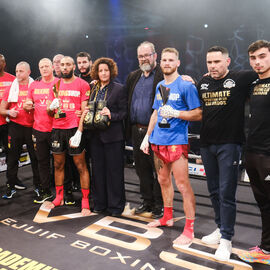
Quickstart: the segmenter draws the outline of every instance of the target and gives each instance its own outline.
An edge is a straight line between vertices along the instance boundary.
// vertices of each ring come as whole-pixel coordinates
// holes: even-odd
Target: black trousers
[[[119,214],[123,212],[125,205],[125,198],[124,175],[124,143],[123,141],[108,143],[104,143],[100,140],[98,135],[93,135],[90,142],[90,146],[92,166],[92,192],[94,203],[94,208],[97,210],[106,210],[111,213]]]
[[[153,207],[158,207],[163,205],[162,197],[161,192],[160,185],[159,185],[155,171],[153,157],[153,152],[149,155],[145,154],[140,150],[140,146],[146,133],[147,129],[145,128],[138,128],[135,124],[132,127],[132,135],[133,153],[135,164],[135,169],[140,181],[140,191],[143,201]]]
[[[0,141],[3,146],[4,146],[4,150],[7,155],[8,147],[8,125],[6,124],[3,125],[0,125]],[[6,160],[7,162],[7,158],[6,156]]]
[[[38,164],[37,159],[35,153],[32,137],[32,128],[23,126],[18,124],[11,121],[8,128],[8,142],[9,146],[8,151],[7,174],[7,179],[8,179],[7,183],[13,188],[17,179],[18,167],[18,163],[20,155],[22,151],[22,146],[24,143],[27,145],[27,149],[31,160],[31,165],[33,173],[33,183],[35,187],[38,187],[40,183],[38,168]]]
[[[0,140],[1,146],[5,147],[4,148],[5,155],[6,159],[6,164],[8,160],[8,124],[3,124],[5,125],[0,125]]]
[[[254,196],[257,202],[261,213],[262,227],[261,243],[260,247],[265,250],[270,252],[270,180],[265,180],[270,178],[270,156],[248,152],[246,154],[246,168],[250,181],[251,186],[254,194]]]
[[[35,142],[36,146],[35,145],[36,154],[38,162],[38,166],[40,178],[40,184],[43,191],[48,191],[50,188],[50,182],[51,184],[50,178],[51,174],[50,161],[50,154],[51,136],[51,132],[41,132],[34,129],[33,130],[33,134],[35,138]]]

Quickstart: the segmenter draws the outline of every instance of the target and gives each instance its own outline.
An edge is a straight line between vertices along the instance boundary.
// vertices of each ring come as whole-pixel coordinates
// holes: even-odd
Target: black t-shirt
[[[206,146],[212,144],[239,143],[243,143],[245,139],[244,130],[244,112],[245,102],[248,96],[251,83],[257,79],[257,74],[252,71],[231,71],[222,79],[216,80],[209,76],[203,77],[197,87],[202,104],[203,111],[202,124],[200,136],[200,140],[201,146]]]
[[[252,85],[252,91],[250,101],[250,113],[249,130],[247,142],[247,150],[253,152],[261,154],[270,155],[270,78],[266,78],[268,79],[264,79],[258,80]]]
[[[90,83],[92,80],[91,76],[90,75],[89,73],[88,75],[84,76],[81,74],[79,74],[79,77],[84,80],[90,84]]]

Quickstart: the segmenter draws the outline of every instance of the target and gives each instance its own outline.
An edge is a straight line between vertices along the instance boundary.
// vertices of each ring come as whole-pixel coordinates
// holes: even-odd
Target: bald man
[[[61,59],[65,56],[62,54],[56,54],[53,58],[53,62],[54,76],[60,78],[61,78],[61,69],[60,67],[61,63]]]
[[[18,163],[23,144],[26,143],[28,152],[30,156],[33,173],[33,182],[36,191],[38,189],[40,181],[39,177],[37,161],[34,150],[34,147],[32,139],[33,113],[32,111],[28,112],[23,109],[23,103],[26,101],[29,85],[34,80],[29,77],[31,72],[29,64],[26,62],[19,62],[16,66],[16,79],[4,93],[0,108],[0,114],[5,117],[8,117],[10,121],[8,129],[8,151],[7,172],[7,190],[3,197],[5,199],[11,199],[16,192],[15,187],[17,181]]]
[[[34,199],[34,203],[41,203],[53,197],[50,188],[50,145],[52,126],[53,117],[47,113],[47,105],[50,91],[55,83],[56,84],[59,79],[54,77],[53,72],[53,66],[51,60],[47,58],[42,58],[39,62],[38,66],[40,71],[41,76],[41,80],[33,82],[30,86],[26,102],[24,104],[24,109],[30,112],[34,109],[33,139],[35,142],[35,148],[37,156],[38,162],[38,166],[40,177],[40,190],[39,195]]]
[[[80,175],[81,190],[82,192],[81,214],[84,216],[90,215],[89,198],[89,173],[86,165],[84,148],[82,141],[78,148],[71,148],[69,145],[70,138],[75,135],[80,119],[76,112],[85,108],[88,98],[87,94],[90,90],[89,84],[83,80],[74,75],[75,65],[73,58],[66,56],[61,59],[61,78],[56,85],[55,90],[50,92],[50,101],[47,108],[50,113],[54,113],[51,146],[54,158],[55,176],[56,198],[51,202],[46,202],[46,207],[50,209],[64,204],[64,190],[63,186],[64,180],[65,153],[67,152],[72,157]],[[59,115],[59,108],[61,111],[61,118]]]

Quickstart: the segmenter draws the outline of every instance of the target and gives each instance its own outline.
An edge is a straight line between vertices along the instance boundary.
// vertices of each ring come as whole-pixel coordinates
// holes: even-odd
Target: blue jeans
[[[241,145],[237,144],[221,144],[219,145],[211,145],[201,148],[201,155],[205,170],[207,179],[207,183],[211,201],[215,212],[215,221],[221,232],[222,238],[230,240],[234,234],[234,228],[236,216],[236,199],[235,199],[238,177],[239,163],[241,152]]]

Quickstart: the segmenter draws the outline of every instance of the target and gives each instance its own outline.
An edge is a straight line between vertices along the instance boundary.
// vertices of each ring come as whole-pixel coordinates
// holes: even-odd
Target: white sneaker
[[[201,241],[206,244],[219,244],[221,237],[220,229],[218,227],[215,231],[210,234],[206,236],[202,237]]]
[[[227,261],[231,258],[230,257],[232,250],[232,245],[231,241],[227,240],[222,238],[221,240],[220,238],[220,243],[218,248],[215,253],[215,259],[218,260],[223,261]]]

